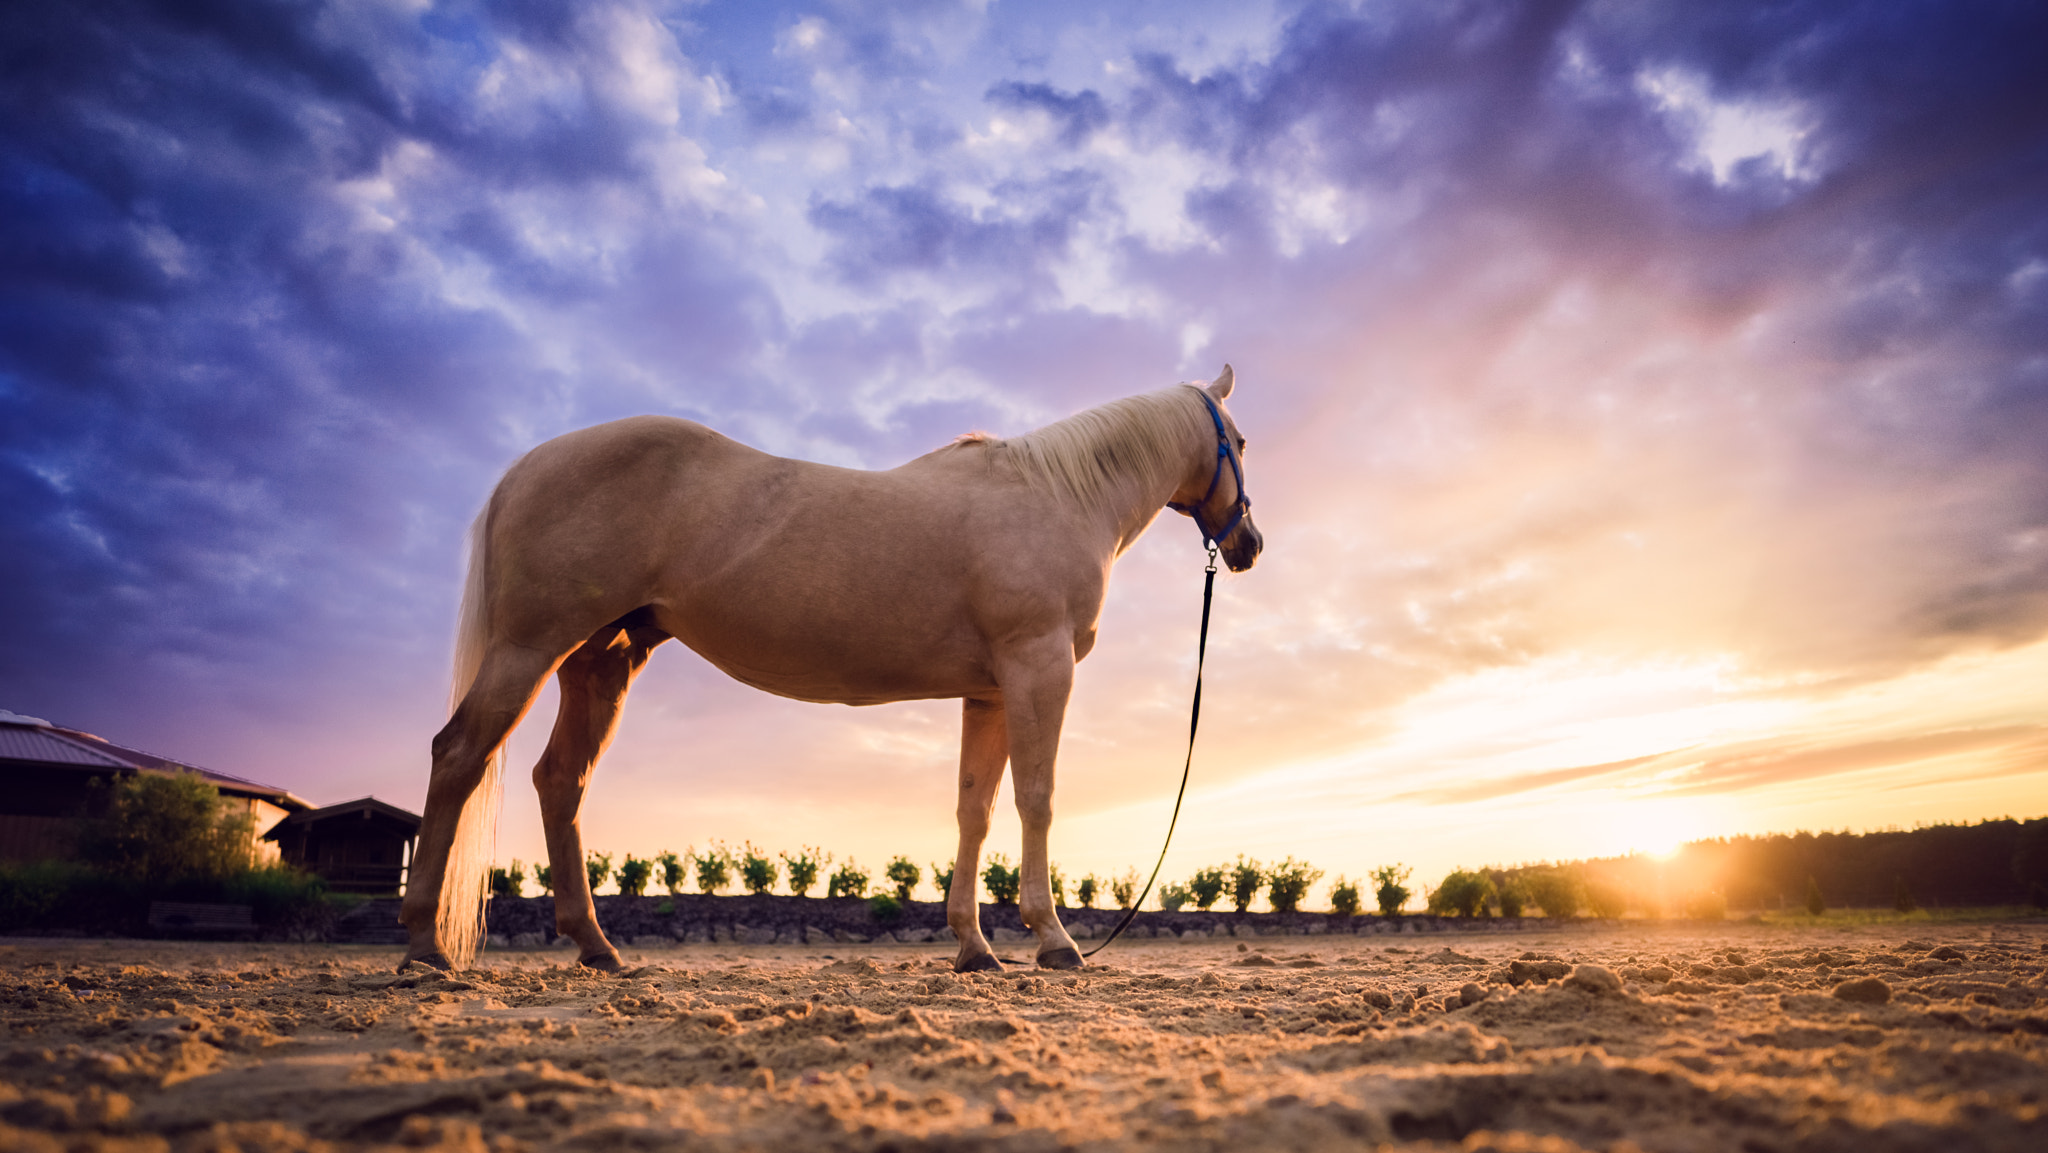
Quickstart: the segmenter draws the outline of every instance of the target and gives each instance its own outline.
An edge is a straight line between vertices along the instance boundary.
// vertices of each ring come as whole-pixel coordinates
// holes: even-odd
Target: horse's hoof
[[[1085,967],[1085,961],[1075,947],[1060,947],[1037,954],[1036,963],[1039,968],[1051,970],[1070,970]]]
[[[400,962],[397,971],[402,972],[416,965],[441,972],[451,972],[454,967],[452,963],[443,953],[437,951],[416,956],[409,956]]]
[[[955,971],[960,973],[975,972],[996,972],[1003,971],[1004,965],[991,953],[981,953],[955,962]]]
[[[580,966],[601,972],[615,974],[621,971],[623,966],[619,956],[615,953],[581,956],[577,962]]]

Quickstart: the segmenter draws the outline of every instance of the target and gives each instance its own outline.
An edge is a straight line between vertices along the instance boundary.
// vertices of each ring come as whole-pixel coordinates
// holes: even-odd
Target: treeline
[[[2048,818],[2025,821],[1987,820],[1971,825],[1934,825],[1908,830],[1747,835],[1690,842],[1667,858],[1636,855],[1550,864],[1454,870],[1426,894],[1429,911],[1448,915],[1645,916],[1720,917],[1731,911],[1805,910],[1817,914],[1829,908],[1887,908],[1902,912],[1923,908],[2023,905],[2048,908]]]

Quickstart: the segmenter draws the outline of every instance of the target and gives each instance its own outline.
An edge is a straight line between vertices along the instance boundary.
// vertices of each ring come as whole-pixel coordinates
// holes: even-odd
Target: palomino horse
[[[1213,383],[1178,386],[1113,402],[1014,439],[973,434],[892,470],[872,473],[767,456],[688,420],[643,415],[569,433],[538,446],[507,471],[476,521],[458,636],[452,718],[436,737],[424,816],[400,919],[410,932],[406,959],[445,969],[474,958],[505,742],[551,673],[559,679],[561,707],[534,774],[554,882],[557,929],[577,943],[583,965],[616,971],[621,959],[598,925],[587,880],[577,814],[596,762],[611,739],[627,689],[656,646],[674,637],[741,682],[791,698],[856,705],[961,697],[964,716],[957,810],[959,846],[946,908],[961,971],[1000,967],[978,925],[977,870],[999,780],[1008,761],[1023,829],[1021,907],[1042,967],[1077,968],[1083,960],[1055,914],[1047,858],[1055,758],[1075,664],[1092,649],[1111,565],[1166,505],[1191,514],[1233,572],[1250,568],[1263,546],[1243,493],[1242,440],[1223,405],[1235,378],[1229,365]]]

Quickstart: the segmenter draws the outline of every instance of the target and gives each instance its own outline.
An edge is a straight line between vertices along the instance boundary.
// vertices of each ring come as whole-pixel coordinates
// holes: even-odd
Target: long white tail
[[[461,810],[443,876],[437,912],[437,936],[445,954],[458,968],[472,963],[483,935],[488,870],[495,855],[495,839],[501,798],[504,751],[502,743],[488,754],[482,778]],[[459,615],[449,707],[451,717],[466,697],[480,670],[486,643],[486,576],[490,501],[471,527],[468,569]]]

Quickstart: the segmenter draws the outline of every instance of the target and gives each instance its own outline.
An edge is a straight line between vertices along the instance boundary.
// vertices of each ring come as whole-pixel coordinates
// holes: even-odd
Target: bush
[[[1375,884],[1375,899],[1381,914],[1390,917],[1399,915],[1412,895],[1403,883],[1410,877],[1412,870],[1407,867],[1397,864],[1378,868],[1372,871],[1371,877]]]
[[[67,898],[78,886],[87,870],[70,862],[38,861],[15,864],[0,864],[0,925],[10,929],[40,927],[49,923],[54,914],[68,903]]]
[[[664,851],[654,859],[659,868],[659,878],[667,892],[672,896],[678,895],[686,884],[687,875],[685,865],[681,857],[673,851]]]
[[[1101,882],[1091,873],[1083,877],[1076,885],[1076,898],[1083,909],[1092,909],[1099,893]]]
[[[802,846],[799,853],[795,856],[785,853],[779,855],[786,868],[789,889],[794,896],[804,897],[816,883],[821,868],[832,861],[831,855],[814,846]]]
[[[114,781],[105,818],[80,839],[84,857],[108,875],[128,880],[160,883],[191,879],[222,879],[249,870],[253,859],[253,815],[225,804],[216,788],[195,772],[155,773],[141,772]]]
[[[1138,890],[1138,875],[1135,868],[1130,868],[1123,875],[1111,881],[1110,886],[1111,895],[1119,908],[1130,908]]]
[[[750,894],[758,896],[769,894],[779,876],[779,870],[775,862],[766,857],[751,841],[745,841],[739,863],[739,874],[742,885]]]
[[[1160,889],[1159,898],[1162,909],[1167,912],[1177,912],[1193,900],[1194,894],[1188,886],[1177,883],[1169,883]]]
[[[942,868],[938,863],[932,863],[931,868],[933,882],[940,894],[942,902],[949,898],[955,871],[955,865],[949,864]]]
[[[981,878],[992,902],[999,905],[1016,904],[1021,881],[1021,868],[1010,866],[1006,854],[992,854],[982,871]]]
[[[869,884],[869,875],[849,859],[828,879],[827,892],[828,897],[864,897]]]
[[[590,890],[594,893],[612,873],[612,854],[590,853],[586,855],[585,867]]]
[[[1347,917],[1356,916],[1361,906],[1361,897],[1358,885],[1341,875],[1335,879],[1331,893],[1332,911],[1338,915]]]
[[[653,875],[654,865],[653,861],[639,859],[629,853],[617,870],[616,879],[620,895],[636,897],[644,895],[645,890]]]
[[[1470,918],[1485,912],[1494,893],[1493,882],[1485,874],[1460,868],[1447,875],[1430,895],[1427,904],[1428,912],[1439,915],[1455,915]]]
[[[1805,898],[1805,906],[1810,915],[1818,917],[1826,911],[1827,905],[1817,881],[1813,876],[1808,877]]]
[[[1627,902],[1625,894],[1619,887],[1605,882],[1592,881],[1585,884],[1586,904],[1594,916],[1604,919],[1620,919],[1624,914]]]
[[[551,865],[545,864],[535,864],[534,869],[534,875],[537,884],[544,895],[552,892],[553,886]]]
[[[1049,886],[1055,905],[1062,907],[1066,906],[1065,880],[1057,864],[1049,864],[1048,871]]]
[[[1221,898],[1227,882],[1226,870],[1218,865],[1197,870],[1190,879],[1187,886],[1197,908],[1207,911]]]
[[[1686,917],[1697,920],[1719,921],[1725,919],[1727,908],[1725,896],[1719,892],[1710,890],[1697,890],[1687,895],[1682,902],[1682,908]]]
[[[1275,911],[1287,913],[1296,912],[1309,890],[1323,875],[1323,871],[1312,867],[1306,862],[1297,862],[1290,856],[1267,871],[1268,898]]]
[[[922,878],[921,870],[906,857],[899,855],[890,861],[884,872],[885,878],[894,886],[896,897],[899,902],[908,902],[914,889]]]
[[[1527,894],[1519,877],[1504,874],[1496,882],[1496,897],[1501,915],[1507,918],[1519,918],[1525,915],[1527,899]]]
[[[489,886],[491,894],[495,897],[523,897],[524,873],[522,863],[515,858],[508,868],[492,867],[489,872]]]
[[[1234,865],[1230,867],[1230,890],[1235,912],[1244,913],[1266,882],[1266,875],[1259,863],[1240,855]]]
[[[721,842],[714,842],[704,853],[691,852],[689,856],[694,874],[701,892],[713,895],[731,882],[733,873],[737,864],[730,850]]]
[[[869,908],[871,917],[878,922],[887,923],[894,922],[902,916],[903,910],[901,901],[892,893],[881,893],[869,899]]]
[[[1525,874],[1523,881],[1525,890],[1547,918],[1562,920],[1573,918],[1578,914],[1583,898],[1583,888],[1577,876],[1563,869],[1544,869]]]

